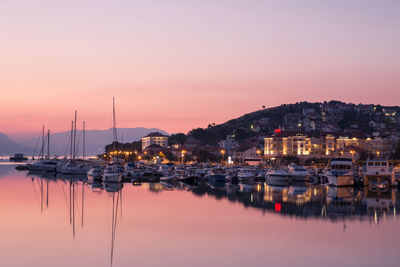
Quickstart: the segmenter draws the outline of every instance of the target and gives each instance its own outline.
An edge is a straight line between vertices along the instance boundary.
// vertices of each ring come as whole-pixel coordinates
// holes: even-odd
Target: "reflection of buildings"
[[[376,200],[376,193],[366,190],[365,192],[357,190],[353,188],[342,188],[330,187],[322,185],[314,185],[310,186],[304,183],[291,186],[272,186],[261,183],[252,185],[234,184],[226,184],[225,190],[218,189],[216,190],[207,185],[201,185],[191,191],[197,195],[208,195],[213,196],[217,199],[226,199],[232,202],[240,202],[246,207],[253,207],[263,212],[268,212],[279,213],[283,216],[297,217],[306,219],[313,218],[326,219],[334,221],[355,220],[370,220],[374,218],[375,222],[381,216],[387,216],[392,213],[395,219],[397,199],[394,191],[390,190],[389,193],[379,193],[379,201]]]
[[[364,192],[363,205],[365,208],[367,213],[370,217],[374,216],[374,220],[377,224],[379,222],[381,217],[386,217],[386,215],[393,214],[394,218],[396,215],[396,207],[397,201],[396,192],[393,190],[381,190],[371,191],[365,188]]]

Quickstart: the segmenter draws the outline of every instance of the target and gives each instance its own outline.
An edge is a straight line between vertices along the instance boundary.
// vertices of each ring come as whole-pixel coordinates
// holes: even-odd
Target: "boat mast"
[[[85,159],[85,121],[83,121],[83,148],[82,157],[84,161]]]
[[[116,148],[117,144],[117,134],[116,123],[115,106],[115,99],[113,96],[113,150],[116,151],[117,147]]]
[[[40,158],[43,159],[44,153],[45,138],[44,131],[44,127],[45,127],[43,124],[42,129],[42,145],[40,153]]]
[[[73,121],[71,121],[71,126],[70,141],[70,158],[72,161],[73,154],[72,150],[73,152]]]
[[[113,141],[116,142],[117,142],[117,133],[116,122],[115,107],[115,100],[113,97]]]
[[[47,140],[47,159],[50,159],[50,129],[48,129]]]
[[[75,111],[74,129],[73,132],[73,159],[75,159],[76,153],[76,131],[77,115],[77,111]]]

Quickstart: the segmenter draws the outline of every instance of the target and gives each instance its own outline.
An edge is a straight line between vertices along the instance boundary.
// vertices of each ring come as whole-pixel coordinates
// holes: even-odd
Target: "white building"
[[[144,137],[141,138],[142,144],[142,150],[144,150],[149,146],[154,145],[158,145],[162,147],[167,147],[168,145],[168,136],[162,134],[158,132],[153,132]]]
[[[249,147],[242,147],[237,149],[234,153],[232,158],[233,162],[239,164],[258,165],[261,161],[261,150],[257,149],[257,147],[255,146],[251,146]]]

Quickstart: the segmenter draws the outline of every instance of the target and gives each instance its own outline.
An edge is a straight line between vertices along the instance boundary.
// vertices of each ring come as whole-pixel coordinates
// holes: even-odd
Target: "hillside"
[[[0,133],[0,154],[6,155],[10,155],[16,153],[31,153],[32,151],[32,149],[26,146],[24,146],[15,142],[12,140],[6,135],[2,133]]]
[[[274,129],[279,128],[283,130],[308,131],[316,131],[335,132],[355,130],[360,131],[369,136],[378,132],[400,132],[400,107],[387,107],[379,105],[369,105],[346,103],[338,101],[332,101],[328,102],[318,102],[312,103],[308,102],[304,102],[292,104],[286,104],[270,108],[264,108],[218,125],[210,125],[206,128],[199,128],[191,130],[187,135],[205,144],[217,145],[219,140],[225,139],[227,135],[234,134],[238,141],[257,135],[267,135],[273,133]]]

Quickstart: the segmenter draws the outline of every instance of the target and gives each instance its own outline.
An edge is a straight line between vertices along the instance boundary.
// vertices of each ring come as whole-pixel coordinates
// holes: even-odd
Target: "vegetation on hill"
[[[370,136],[374,130],[369,125],[369,121],[380,121],[385,122],[390,129],[400,129],[399,123],[394,123],[392,118],[387,118],[382,114],[385,108],[389,108],[397,111],[397,117],[400,111],[400,107],[384,107],[380,105],[364,105],[347,104],[339,101],[332,101],[320,103],[300,102],[293,104],[284,104],[276,107],[268,108],[263,107],[261,110],[246,114],[238,118],[230,120],[222,124],[216,125],[215,123],[209,124],[207,128],[199,128],[191,130],[187,135],[205,144],[212,145],[217,145],[220,140],[225,139],[227,135],[234,135],[236,140],[240,142],[247,138],[261,134],[271,134],[277,128],[282,126],[285,122],[285,116],[293,114],[298,115],[300,125],[306,117],[303,113],[306,110],[315,110],[314,116],[321,116],[322,113],[321,106],[332,107],[340,107],[332,111],[328,112],[331,117],[330,121],[322,123],[322,119],[313,119],[313,121],[326,124],[331,123],[339,126],[342,131],[353,127],[358,130],[363,131]],[[371,106],[373,107],[373,114],[366,112],[360,112],[359,109],[367,109]],[[264,119],[268,122],[260,126],[259,122]],[[306,130],[303,128],[299,128],[295,130]],[[380,116],[374,114],[380,114]]]

